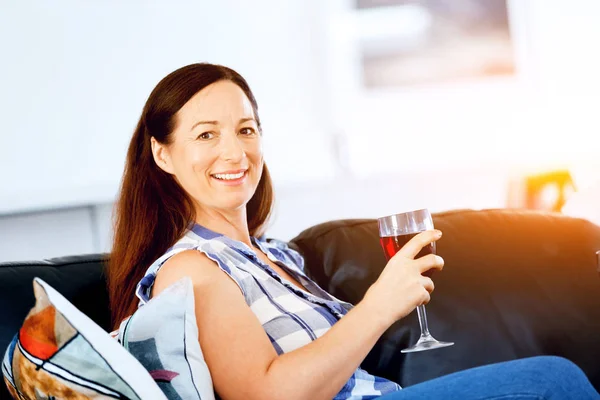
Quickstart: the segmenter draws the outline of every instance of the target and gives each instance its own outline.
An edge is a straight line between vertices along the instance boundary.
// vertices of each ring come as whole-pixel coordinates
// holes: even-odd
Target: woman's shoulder
[[[167,271],[167,274],[161,271],[161,276],[166,275],[189,274],[186,270],[191,268],[192,265],[209,265],[210,261],[206,255],[196,250],[203,246],[204,241],[201,237],[196,237],[188,232],[151,264],[138,284],[136,290],[136,294],[142,304],[146,303],[151,298],[157,276],[161,270]],[[177,268],[172,267],[177,266]]]
[[[194,287],[202,289],[209,286],[213,286],[219,282],[223,282],[228,280],[225,275],[220,272],[218,265],[207,254],[195,249],[185,249],[169,258],[155,275],[152,293],[153,297],[174,283],[185,277],[190,278]]]
[[[205,238],[190,230],[150,266],[136,287],[136,294],[142,304],[148,302],[153,295],[159,273],[160,277],[159,291],[163,285],[186,276],[190,277],[195,286],[200,285],[204,282],[222,278],[219,269],[225,272],[238,283],[240,274],[232,265],[232,260],[237,259],[237,254],[223,242],[214,238]]]

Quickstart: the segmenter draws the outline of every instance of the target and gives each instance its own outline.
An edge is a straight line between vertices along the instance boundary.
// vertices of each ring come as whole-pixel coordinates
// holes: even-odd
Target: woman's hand
[[[415,236],[391,258],[375,283],[370,287],[361,303],[367,303],[383,317],[385,322],[388,326],[409,314],[419,305],[427,304],[430,300],[430,295],[434,288],[433,280],[422,274],[431,269],[442,270],[445,261],[439,256],[432,254],[416,259],[413,258],[426,246],[438,240],[441,236],[441,231],[435,230],[422,232]]]

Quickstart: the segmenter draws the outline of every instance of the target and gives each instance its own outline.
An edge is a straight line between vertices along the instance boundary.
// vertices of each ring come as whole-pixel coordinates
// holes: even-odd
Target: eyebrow
[[[218,125],[219,123],[218,121],[214,121],[210,120],[212,121],[199,121],[194,124],[191,128],[190,130],[192,130],[198,126],[201,125]],[[247,122],[252,121],[256,122],[255,118],[251,117],[247,117],[245,118],[241,118],[237,124],[241,124]]]

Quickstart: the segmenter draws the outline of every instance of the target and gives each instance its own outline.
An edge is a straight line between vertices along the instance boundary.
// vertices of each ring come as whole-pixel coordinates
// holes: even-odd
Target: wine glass
[[[433,222],[430,212],[426,209],[422,209],[379,218],[378,221],[380,241],[387,259],[392,258],[409,240],[420,232],[434,229]],[[425,307],[424,305],[419,305],[417,309],[418,316],[421,332],[420,338],[414,346],[401,350],[402,353],[416,352],[450,346],[454,344],[453,342],[441,342],[432,337],[429,331]],[[419,258],[428,254],[436,254],[436,244],[434,242],[423,248],[415,258]],[[431,276],[432,270],[422,273],[426,276]]]

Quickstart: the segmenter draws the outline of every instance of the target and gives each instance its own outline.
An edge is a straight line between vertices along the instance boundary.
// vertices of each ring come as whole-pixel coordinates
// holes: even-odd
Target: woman
[[[567,360],[554,357],[544,357],[485,367],[451,375],[402,390],[396,383],[371,375],[358,367],[376,341],[391,324],[409,314],[417,305],[427,303],[434,288],[433,281],[421,274],[430,269],[443,269],[443,259],[433,255],[414,260],[421,248],[439,239],[442,232],[430,231],[419,234],[391,259],[379,278],[369,289],[361,302],[354,307],[330,296],[303,274],[302,257],[281,242],[260,240],[272,207],[273,195],[270,177],[263,158],[261,126],[256,101],[245,80],[232,69],[212,64],[193,64],[175,71],[163,79],[149,96],[129,147],[120,197],[117,204],[114,244],[109,271],[109,290],[115,325],[134,312],[140,299],[143,303],[186,275],[193,281],[199,340],[217,392],[223,399],[369,399],[381,397],[392,399],[434,398],[561,398],[598,398],[597,394],[579,369]]]

